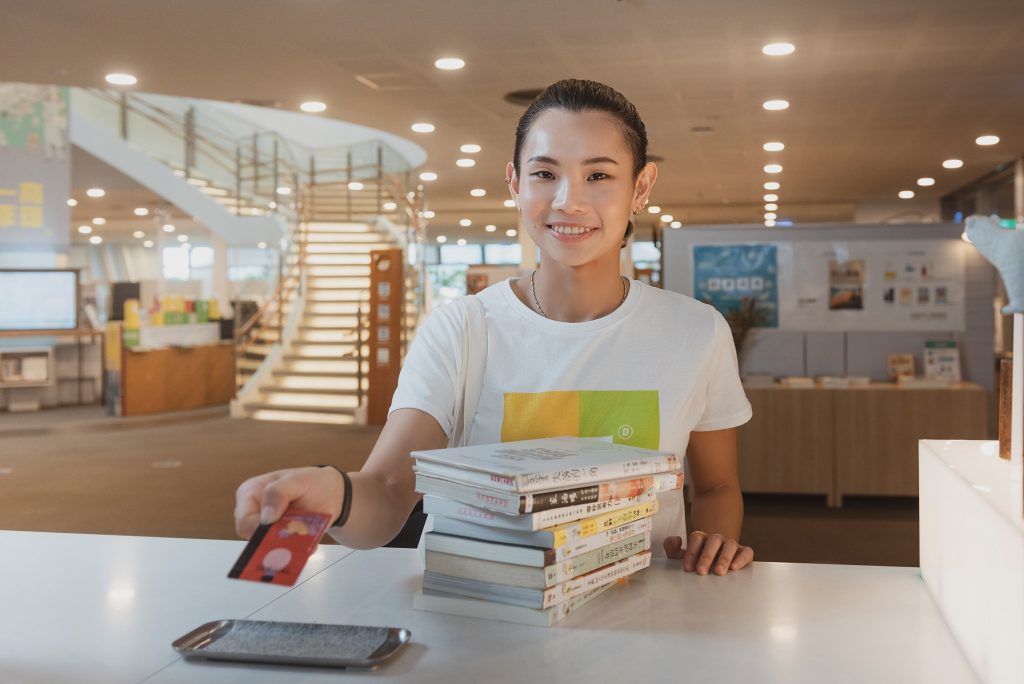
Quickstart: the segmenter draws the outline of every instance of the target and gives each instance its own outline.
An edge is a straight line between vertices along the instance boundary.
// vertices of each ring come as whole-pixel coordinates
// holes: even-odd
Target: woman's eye
[[[552,179],[555,177],[549,171],[543,170],[541,171],[537,171],[532,173],[531,175],[538,178],[543,179]]]
[[[608,174],[601,172],[595,172],[589,176],[587,180],[601,180],[609,178]]]

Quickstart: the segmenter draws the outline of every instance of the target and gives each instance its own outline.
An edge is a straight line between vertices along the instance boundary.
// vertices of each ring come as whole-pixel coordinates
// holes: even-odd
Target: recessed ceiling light
[[[162,227],[163,232],[172,233],[176,230],[176,227],[172,224],[165,224]]]
[[[277,208],[277,206],[278,206],[276,201],[272,201],[268,203],[268,208],[273,209]]]
[[[442,244],[446,242],[447,241],[447,237],[443,235],[439,235],[436,239],[437,242]]]
[[[103,242],[103,238],[97,235],[96,235],[89,237],[89,242],[92,244],[100,244]]]
[[[777,222],[773,219],[766,219],[764,222],[764,226],[770,228],[775,227],[776,223]]]
[[[67,201],[67,206],[72,207],[73,207],[77,206],[78,202],[73,198],[69,198]]]
[[[101,198],[105,196],[105,191],[101,188],[91,188],[86,191],[87,195],[92,198]]]
[[[661,212],[661,207],[656,205],[652,205],[647,208],[648,213],[655,214],[657,214]]]
[[[763,184],[763,189],[768,190],[779,190],[781,187],[781,183],[774,181],[770,181]]]
[[[485,231],[488,232],[495,232],[497,228],[495,224],[489,224],[485,226]]]
[[[682,226],[682,222],[677,220],[671,222],[670,227],[676,229],[681,228]]]
[[[178,241],[183,243],[188,241],[188,236],[185,234],[180,234],[176,237]]]
[[[435,67],[442,70],[458,70],[464,68],[465,64],[464,60],[456,57],[448,57],[444,58],[441,58],[435,61]]]
[[[775,220],[777,217],[776,213],[772,212],[768,212],[764,213],[764,219],[767,220]]]
[[[476,162],[474,159],[466,158],[461,158],[456,161],[456,165],[463,168],[469,168],[475,166]]]
[[[433,124],[424,122],[418,122],[411,125],[411,129],[415,132],[422,133],[430,133],[434,131],[435,127]]]
[[[766,44],[762,48],[762,53],[769,56],[782,56],[791,54],[795,51],[795,47],[793,44],[785,42]]]
[[[783,151],[785,147],[784,143],[780,142],[765,142],[763,146],[764,151],[771,152],[776,152]]]
[[[301,103],[300,108],[302,111],[310,113],[320,113],[326,110],[327,107],[325,103],[318,101],[309,101]]]
[[[671,223],[674,219],[674,217],[670,214],[665,214],[660,217],[661,222],[666,223]]]
[[[768,164],[763,167],[764,172],[771,174],[781,173],[783,169],[782,165],[776,164]]]
[[[778,209],[778,205],[773,202],[769,202],[771,203],[766,203],[764,206],[765,211],[775,211]]]
[[[150,248],[154,246],[154,242],[151,240],[146,240],[143,242],[143,246],[147,248]]]
[[[467,154],[473,154],[477,153],[481,151],[481,146],[478,144],[464,144],[460,147],[460,151]]]
[[[457,245],[461,246],[465,246],[467,244],[467,240],[463,238],[461,238],[457,240]]]
[[[422,212],[423,217],[428,219],[432,219],[436,216],[436,212],[432,210],[426,210]]]
[[[291,195],[291,188],[286,186],[279,186],[277,189],[277,194],[282,195]]]
[[[95,225],[105,225],[106,223],[106,219],[101,217],[97,217],[92,219],[92,223]]]
[[[779,111],[787,109],[789,106],[789,102],[785,100],[769,100],[764,102],[762,106],[765,110],[774,111]]]
[[[998,144],[1000,142],[1000,138],[995,135],[983,135],[976,138],[976,144],[983,146],[990,146]]]
[[[257,243],[257,247],[260,249],[266,249],[268,245],[267,244],[266,242],[261,241]]]
[[[389,201],[383,203],[382,206],[383,210],[388,211],[393,211],[397,209],[397,203]]]
[[[423,172],[419,174],[419,180],[427,182],[436,181],[438,177],[436,173],[432,172]]]
[[[472,220],[467,218],[463,218],[459,220],[459,225],[463,227],[470,227],[472,224]]]
[[[503,206],[507,208],[514,208],[516,205],[515,200],[511,199],[508,199],[503,201]]]
[[[779,198],[777,194],[765,194],[762,199],[766,202],[777,202]]]
[[[134,209],[134,215],[139,216],[148,216],[150,212],[148,208],[142,207],[138,207]]]
[[[513,228],[514,229],[510,229],[506,230],[506,235],[509,237],[515,237],[517,234],[517,230]]]
[[[898,193],[898,197],[901,199],[912,199],[915,195],[914,191],[910,190],[903,190]]]
[[[90,234],[93,232],[93,228],[88,225],[80,225],[77,230],[81,234]]]
[[[141,239],[145,237],[145,235],[144,231],[138,230],[133,232],[133,237],[139,239]]]
[[[942,166],[947,169],[958,169],[964,166],[964,161],[957,159],[948,159],[942,162]]]
[[[354,191],[359,191],[364,189],[364,183],[357,181],[350,181],[347,185],[347,189]]]
[[[926,177],[922,177],[917,180],[917,185],[924,187],[933,186],[936,182],[934,178]]]
[[[482,197],[486,196],[486,190],[482,188],[474,188],[470,190],[471,196],[476,197]]]
[[[105,76],[105,80],[112,85],[129,86],[137,84],[137,78],[133,75],[125,73],[110,73]]]

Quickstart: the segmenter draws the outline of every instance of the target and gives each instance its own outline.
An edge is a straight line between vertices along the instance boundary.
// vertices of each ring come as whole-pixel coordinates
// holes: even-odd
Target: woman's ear
[[[518,208],[519,178],[515,171],[514,165],[511,161],[506,164],[506,181],[512,198],[516,203]]]
[[[640,172],[636,180],[634,196],[633,206],[644,206],[647,202],[657,178],[657,166],[652,162],[648,162]]]

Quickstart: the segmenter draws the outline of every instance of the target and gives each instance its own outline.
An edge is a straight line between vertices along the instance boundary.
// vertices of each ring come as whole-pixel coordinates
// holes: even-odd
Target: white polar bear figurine
[[[966,233],[968,238],[987,260],[993,264],[1001,275],[1009,300],[1008,304],[1002,310],[1004,314],[1024,313],[1024,230],[1009,230],[1000,225],[997,217],[970,216],[966,220]]]

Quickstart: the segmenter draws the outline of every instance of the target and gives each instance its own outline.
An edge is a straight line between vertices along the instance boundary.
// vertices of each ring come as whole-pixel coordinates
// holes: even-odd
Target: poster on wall
[[[764,315],[763,327],[774,328],[779,326],[778,246],[773,244],[730,244],[726,245],[694,245],[693,253],[694,295],[696,299],[710,304],[724,315],[739,308],[745,299],[752,299]]]
[[[964,243],[958,240],[938,240],[826,241],[784,242],[773,244],[705,244],[692,246],[694,297],[716,307],[724,315],[738,307],[745,298],[752,298],[766,315],[765,327],[804,331],[960,331],[964,329]]]
[[[70,240],[70,213],[66,203],[70,195],[70,165],[68,132],[69,100],[67,87],[13,83],[0,83],[0,243],[66,247]]]

